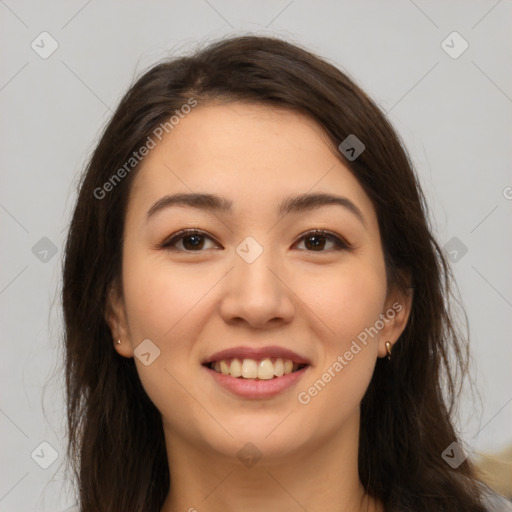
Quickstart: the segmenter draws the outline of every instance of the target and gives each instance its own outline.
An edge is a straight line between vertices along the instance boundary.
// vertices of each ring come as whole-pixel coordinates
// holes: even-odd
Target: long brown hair
[[[473,467],[468,459],[454,470],[442,458],[443,451],[457,439],[450,414],[459,394],[458,378],[467,371],[467,341],[459,335],[449,312],[451,273],[440,248],[430,232],[425,201],[405,149],[383,113],[351,79],[335,67],[300,47],[274,38],[247,36],[221,40],[194,54],[160,63],[142,75],[125,95],[99,141],[82,178],[67,241],[63,274],[63,301],[65,328],[67,414],[69,442],[67,455],[78,482],[81,512],[154,512],[160,509],[169,490],[169,473],[161,417],[142,387],[133,360],[120,357],[112,346],[111,333],[105,319],[106,297],[111,284],[120,281],[124,222],[128,194],[136,165],[111,187],[103,187],[161,125],[193,97],[199,104],[210,101],[250,101],[298,111],[311,117],[325,129],[335,149],[349,134],[355,134],[367,147],[355,161],[349,161],[338,151],[338,156],[352,172],[371,199],[378,215],[389,286],[414,287],[412,310],[406,328],[394,348],[391,361],[379,359],[361,406],[359,476],[368,493],[382,500],[387,511],[483,511]]]

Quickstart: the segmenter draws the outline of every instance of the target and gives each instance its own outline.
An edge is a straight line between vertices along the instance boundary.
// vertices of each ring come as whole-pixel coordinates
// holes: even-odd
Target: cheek
[[[163,252],[153,257],[142,251],[138,256],[134,250],[130,257],[125,260],[123,270],[125,300],[131,341],[134,350],[144,339],[149,339],[158,347],[159,355],[150,366],[146,366],[135,357],[135,361],[140,379],[147,393],[158,408],[164,412],[169,406],[169,397],[173,397],[176,402],[185,404],[191,399],[183,391],[183,384],[190,381],[190,375],[198,365],[197,340],[201,337],[201,333],[214,314],[216,305],[212,298],[216,283],[221,280],[226,271],[216,267],[202,265],[171,265]],[[174,415],[172,411],[167,410],[167,414]]]
[[[210,315],[212,311],[204,311],[208,306],[207,293],[219,279],[216,272],[182,271],[161,258],[151,258],[146,254],[137,258],[133,255],[124,262],[123,273],[125,299],[131,340],[134,350],[144,339],[150,339],[159,349],[159,355],[148,367],[135,357],[138,375],[148,396],[165,418],[172,419],[172,423],[186,428],[192,418],[201,419],[202,409],[192,401],[186,389],[190,388],[190,368],[197,364],[197,357],[194,351],[194,342],[199,336],[204,324],[204,318]]]
[[[169,339],[173,339],[173,346],[176,339],[182,339],[177,334],[182,330],[185,320],[202,302],[209,291],[218,279],[216,272],[212,271],[207,273],[171,266],[163,257],[151,258],[146,255],[139,258],[134,257],[126,260],[124,268],[124,290],[126,299],[130,330],[134,340],[141,336],[149,338],[153,337],[161,343],[167,343]]]
[[[300,297],[318,317],[324,333],[333,340],[333,344],[340,350],[347,342],[349,343],[367,328],[375,324],[384,305],[387,291],[384,265],[374,264],[354,259],[346,264],[328,271],[324,270],[306,279],[297,280],[296,288]]]
[[[317,428],[317,418],[329,418],[324,427],[328,429],[334,429],[346,420],[358,407],[370,382],[374,369],[377,356],[377,336],[373,337],[368,336],[365,330],[373,326],[378,319],[385,302],[386,292],[385,266],[376,260],[370,262],[354,259],[351,263],[315,281],[317,292],[309,294],[310,300],[309,305],[322,320],[320,329],[323,333],[323,352],[318,364],[300,390],[297,398],[304,410],[311,426]]]

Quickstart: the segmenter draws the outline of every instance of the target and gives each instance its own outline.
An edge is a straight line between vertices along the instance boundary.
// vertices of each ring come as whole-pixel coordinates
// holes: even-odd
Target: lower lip
[[[225,375],[215,371],[207,367],[204,367],[210,374],[217,383],[225,389],[238,396],[251,399],[269,398],[277,395],[292,387],[304,376],[309,367],[309,365],[297,371],[280,377],[267,380],[236,378],[229,375]]]

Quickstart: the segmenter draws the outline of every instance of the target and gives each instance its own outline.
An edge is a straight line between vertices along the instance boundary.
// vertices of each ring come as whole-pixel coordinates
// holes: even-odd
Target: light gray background
[[[0,116],[2,161],[0,207],[3,242],[0,287],[2,335],[0,422],[1,443],[0,511],[58,510],[74,502],[73,496],[60,493],[65,478],[60,470],[65,448],[62,380],[58,372],[49,380],[62,357],[60,346],[61,324],[59,296],[61,258],[77,177],[109,116],[134,77],[156,61],[227,34],[251,32],[281,36],[304,45],[343,68],[380,104],[400,133],[422,178],[441,245],[456,237],[469,251],[453,265],[470,324],[475,376],[484,407],[468,396],[462,404],[460,427],[469,450],[490,452],[502,449],[512,441],[511,328],[512,300],[510,215],[512,206],[511,148],[512,80],[511,1],[327,1],[285,0],[236,2],[232,0],[154,1],[137,2],[69,0],[48,2],[0,0],[1,49]],[[45,471],[31,459],[31,453],[45,440],[58,452],[58,459]],[[446,53],[440,43],[455,30],[469,43],[469,48],[455,60]],[[33,40],[41,46],[39,33],[47,30],[60,46],[45,60],[30,47]],[[58,248],[55,256],[40,254],[33,254],[32,247],[45,236]],[[35,450],[42,462],[51,456],[47,446]],[[446,43],[460,50],[460,40]]]

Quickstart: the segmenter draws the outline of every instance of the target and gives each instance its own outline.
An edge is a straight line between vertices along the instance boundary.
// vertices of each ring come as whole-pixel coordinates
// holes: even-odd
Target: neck
[[[382,504],[366,495],[358,475],[358,423],[344,430],[344,435],[337,435],[334,439],[318,441],[315,446],[302,447],[296,453],[274,459],[264,455],[252,468],[245,465],[236,457],[228,457],[204,446],[190,445],[186,441],[166,432],[166,440],[171,477],[170,490],[161,512],[222,512],[242,510],[246,512],[267,512],[271,510],[285,510],[289,512],[382,512]]]

